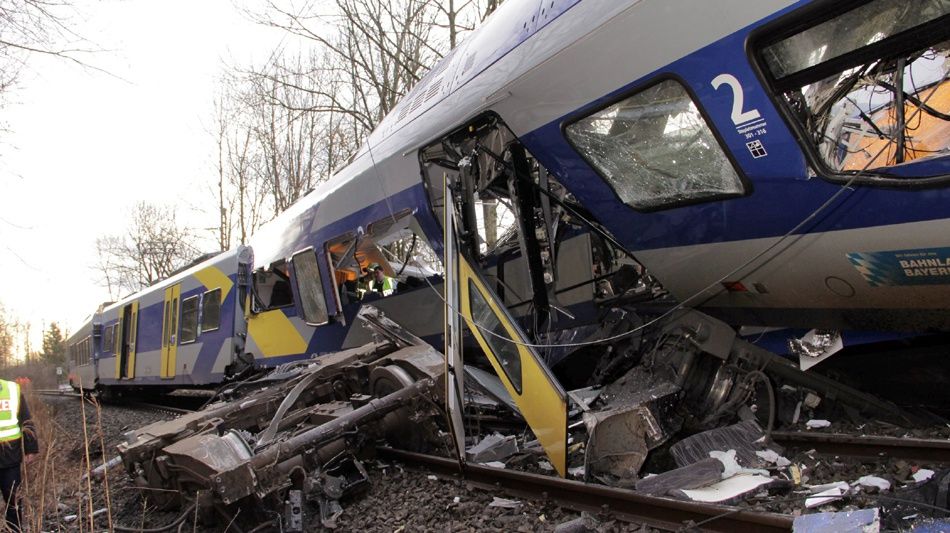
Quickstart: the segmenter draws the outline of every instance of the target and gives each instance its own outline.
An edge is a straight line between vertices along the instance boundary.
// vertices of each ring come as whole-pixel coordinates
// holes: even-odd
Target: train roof
[[[238,246],[229,250],[222,252],[188,267],[167,278],[159,281],[152,285],[125,297],[101,309],[99,313],[107,313],[141,297],[159,291],[163,291],[167,287],[175,284],[199,271],[211,266],[215,266],[232,261],[236,262],[243,257],[246,261],[251,252],[247,246]],[[230,274],[233,269],[227,269],[225,273]]]

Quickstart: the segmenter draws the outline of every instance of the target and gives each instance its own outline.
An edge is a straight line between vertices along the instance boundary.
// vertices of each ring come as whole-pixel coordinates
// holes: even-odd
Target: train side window
[[[637,209],[650,210],[703,201],[744,195],[746,191],[740,178],[704,117],[682,84],[672,79],[667,79],[566,126],[565,135],[578,151],[606,180],[623,202]]]
[[[294,305],[294,300],[288,270],[288,266],[284,260],[280,260],[271,264],[268,269],[259,269],[253,273],[255,302],[254,307],[255,312],[263,311]]]
[[[201,305],[201,331],[202,333],[219,329],[220,325],[221,297],[221,289],[217,288],[203,294]]]
[[[102,349],[103,352],[106,353],[112,352],[113,348],[114,331],[112,325],[104,328],[103,334]]]
[[[946,0],[924,0],[917,2],[895,2],[891,0],[875,0],[847,9],[832,2],[823,17],[810,11],[792,21],[781,20],[765,31],[757,51],[762,68],[793,126],[801,132],[799,136],[818,167],[842,178],[871,170],[886,177],[885,168],[928,158],[946,157],[950,150],[950,3]],[[943,167],[913,172],[916,178],[946,174]]]
[[[320,325],[328,323],[328,313],[316,254],[314,249],[310,248],[295,254],[292,258],[295,277],[300,298],[303,315],[306,322],[311,325]]]
[[[198,295],[181,300],[181,315],[180,320],[181,330],[179,338],[179,344],[193,342],[197,339],[198,319]]]

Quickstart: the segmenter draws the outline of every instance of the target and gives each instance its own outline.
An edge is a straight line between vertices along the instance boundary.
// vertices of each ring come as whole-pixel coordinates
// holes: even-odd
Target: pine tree
[[[53,321],[44,333],[42,359],[48,363],[61,365],[65,363],[66,359],[66,345],[64,336],[57,323]]]

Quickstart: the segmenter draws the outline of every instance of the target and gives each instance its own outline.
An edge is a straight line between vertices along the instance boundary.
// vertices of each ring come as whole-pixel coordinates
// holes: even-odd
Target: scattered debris
[[[508,436],[504,436],[498,433],[494,433],[487,436],[475,445],[469,448],[466,452],[466,456],[469,461],[479,463],[484,463],[500,461],[504,460],[518,452],[518,446],[514,435]]]
[[[715,458],[708,458],[688,465],[659,474],[646,477],[638,481],[635,486],[637,491],[653,495],[666,495],[677,490],[694,489],[708,486],[721,481],[723,477],[724,467],[723,462]]]
[[[849,491],[849,487],[847,483],[843,483],[843,487],[839,484],[835,484],[829,488],[816,492],[805,500],[805,506],[808,508],[812,508],[817,507],[838,499]]]
[[[929,480],[933,476],[935,472],[932,470],[924,468],[916,470],[912,475],[913,480],[917,482],[921,482]]]
[[[826,428],[831,426],[831,422],[827,420],[817,419],[813,419],[806,422],[806,427],[809,429],[815,429]]]
[[[756,474],[738,474],[714,484],[703,488],[678,491],[686,498],[693,501],[709,503],[734,504],[740,502],[746,497],[756,492],[761,488],[773,482],[772,477]]]
[[[604,395],[609,398],[607,405],[603,410],[583,412],[583,420],[588,432],[585,460],[592,474],[607,474],[622,480],[635,480],[648,452],[662,444],[678,429],[677,418],[673,412],[681,391],[679,387],[668,381],[659,381],[636,368],[605,390]]]
[[[807,514],[796,517],[793,524],[793,533],[878,533],[880,529],[880,523],[879,508],[863,509],[853,511],[829,512]]]
[[[776,451],[769,449],[761,450],[755,452],[756,455],[763,460],[780,468],[788,467],[791,463],[788,459],[780,455]]]
[[[492,507],[496,507],[512,509],[516,509],[521,507],[522,503],[520,501],[494,496],[492,502],[487,506]]]
[[[842,338],[838,331],[813,329],[807,333],[800,339],[791,339],[788,343],[790,352],[798,356],[801,370],[805,371],[840,351],[844,346]]]
[[[887,480],[877,476],[867,475],[858,479],[855,483],[857,485],[868,488],[875,488],[881,491],[886,491],[890,489],[891,483]]]
[[[736,451],[731,449],[725,452],[717,451],[713,451],[709,452],[710,457],[714,458],[720,462],[723,466],[722,478],[726,479],[738,474],[754,474],[758,475],[769,476],[769,472],[763,469],[742,467],[739,463],[736,457]]]

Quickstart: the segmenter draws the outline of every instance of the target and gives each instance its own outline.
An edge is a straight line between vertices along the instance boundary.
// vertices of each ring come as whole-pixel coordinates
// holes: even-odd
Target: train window
[[[220,327],[221,295],[221,290],[219,288],[204,293],[201,304],[201,333],[216,330]]]
[[[104,328],[103,334],[102,349],[103,352],[106,353],[112,352],[113,348],[114,340],[114,331],[112,325]]]
[[[687,203],[743,195],[745,191],[742,181],[698,108],[684,87],[675,80],[667,79],[651,86],[623,100],[568,125],[564,131],[571,143],[606,180],[623,202],[635,208],[649,210]]]
[[[482,331],[482,336],[493,352],[512,385],[520,395],[522,390],[522,380],[521,357],[517,346],[508,340],[509,334],[475,284],[469,279],[470,310],[473,321]]]
[[[181,329],[179,339],[179,344],[182,344],[195,341],[197,337],[198,319],[198,296],[193,296],[188,298],[183,299],[181,303],[181,312],[180,323]]]
[[[922,0],[911,2],[875,0],[845,11],[837,5],[822,19],[809,14],[809,26],[790,24],[791,32],[766,32],[768,41],[761,44],[759,54],[764,68],[795,126],[803,132],[802,136],[818,165],[836,174],[853,174],[870,169],[885,176],[883,168],[950,153],[950,36],[950,0]],[[940,169],[915,173],[916,177],[945,173]]]
[[[296,254],[292,258],[297,286],[304,318],[307,323],[313,325],[324,324],[328,322],[328,313],[315,250],[311,248]]]
[[[263,311],[293,305],[294,301],[287,266],[284,259],[271,264],[268,270],[260,269],[254,272],[255,311]]]

